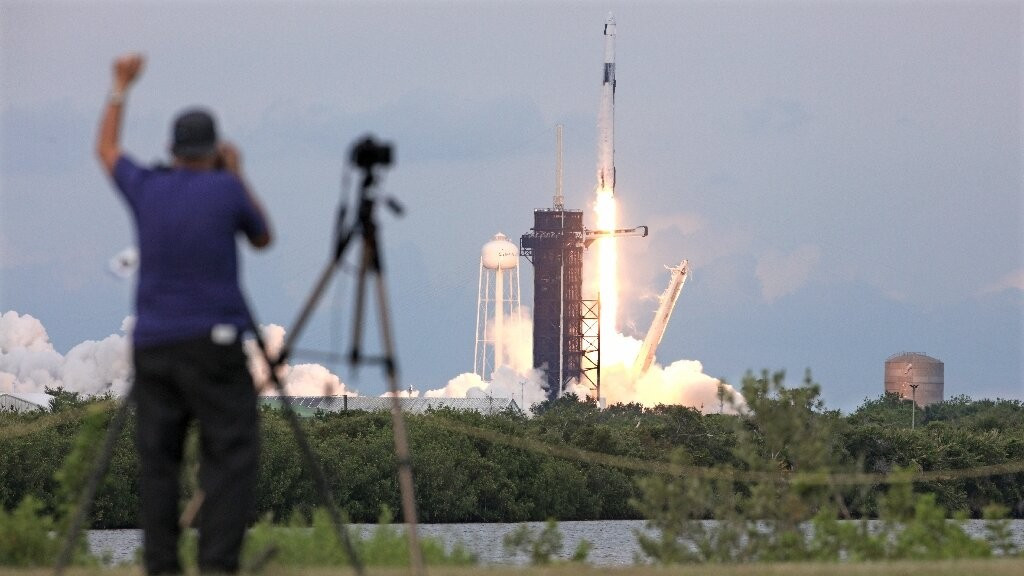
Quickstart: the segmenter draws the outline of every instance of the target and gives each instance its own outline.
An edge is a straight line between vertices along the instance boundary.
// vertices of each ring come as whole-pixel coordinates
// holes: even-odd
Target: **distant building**
[[[4,392],[0,394],[0,410],[11,410],[21,412],[37,410],[49,411],[53,396],[43,393]]]
[[[944,364],[939,360],[928,356],[922,353],[910,352],[903,352],[889,357],[885,363],[885,375],[884,386],[885,393],[896,394],[902,398],[915,401],[918,406],[922,407],[944,401]]]
[[[277,407],[283,401],[288,402],[297,413],[304,416],[313,415],[318,411],[335,412],[354,410],[373,412],[382,411],[389,412],[391,408],[391,397],[337,396],[265,396],[260,398],[262,404]],[[422,397],[418,398],[398,398],[404,412],[415,414],[423,414],[430,410],[449,409],[459,411],[472,411],[487,415],[510,411],[523,412],[514,399],[485,397],[473,398],[449,398]]]

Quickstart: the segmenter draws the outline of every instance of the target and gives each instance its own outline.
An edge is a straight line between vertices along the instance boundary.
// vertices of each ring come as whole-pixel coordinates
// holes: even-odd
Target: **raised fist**
[[[120,56],[114,61],[114,73],[115,87],[120,88],[126,88],[134,82],[143,69],[144,59],[142,55],[138,53],[131,53]]]

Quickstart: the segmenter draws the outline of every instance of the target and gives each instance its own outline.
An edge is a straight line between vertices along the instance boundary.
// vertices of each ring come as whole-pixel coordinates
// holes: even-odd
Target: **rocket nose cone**
[[[610,12],[609,12],[607,17],[604,32],[605,36],[606,35],[614,36],[616,32],[615,25],[616,27],[614,15]]]

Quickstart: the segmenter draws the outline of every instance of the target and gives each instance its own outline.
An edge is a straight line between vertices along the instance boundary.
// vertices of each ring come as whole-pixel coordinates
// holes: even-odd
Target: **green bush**
[[[243,564],[252,565],[264,557],[272,556],[272,563],[288,566],[347,566],[351,561],[344,551],[329,515],[322,509],[316,509],[311,525],[296,515],[286,526],[274,525],[269,517],[258,523],[249,531],[243,551]],[[409,566],[409,550],[405,534],[391,524],[390,512],[384,511],[370,537],[363,539],[351,529],[349,534],[357,554],[366,566]],[[440,539],[420,537],[420,544],[424,562],[430,565],[475,565],[476,559],[458,544],[449,553]]]
[[[54,523],[50,517],[43,514],[43,504],[29,495],[13,511],[9,513],[0,508],[0,565],[11,566],[39,566],[53,563],[56,558],[60,543],[53,533]]]
[[[783,385],[784,373],[764,374],[759,379],[748,373],[741,388],[746,402],[736,423],[734,454],[738,468],[722,468],[718,475],[708,478],[662,474],[639,480],[642,495],[636,503],[660,535],[636,534],[643,553],[661,563],[689,562],[889,560],[936,560],[989,557],[994,547],[1003,555],[1015,554],[1007,523],[997,520],[1007,509],[987,508],[991,542],[970,537],[961,526],[967,512],[951,514],[938,500],[955,501],[948,493],[964,487],[956,481],[936,483],[944,490],[914,493],[911,469],[892,468],[888,488],[873,499],[882,527],[873,530],[866,519],[840,521],[840,517],[849,518],[850,493],[830,484],[829,473],[853,471],[848,454],[839,448],[848,425],[835,414],[825,410],[819,398],[820,388],[807,377],[802,387],[789,389]],[[968,434],[952,441],[962,449],[945,451],[946,463],[954,454],[962,467],[977,465],[999,449],[979,446],[967,451],[962,448],[975,445]],[[694,462],[684,447],[672,455],[673,463],[683,466]],[[923,448],[912,450],[925,462],[930,453]],[[922,466],[913,459],[914,469],[919,472]]]
[[[514,530],[503,537],[503,544],[506,554],[512,555],[525,554],[533,565],[547,565],[556,561],[556,557],[561,554],[564,547],[563,536],[556,521],[550,518],[545,524],[544,528],[536,532],[526,524],[521,524]],[[592,547],[591,542],[582,539],[570,559],[574,562],[585,562]]]
[[[761,473],[786,472],[786,481],[772,483],[726,482],[708,485],[709,505],[693,514],[730,521],[738,511],[770,524],[781,540],[793,537],[796,524],[810,521],[826,505],[842,518],[880,517],[884,485],[828,486],[805,480],[824,471],[888,474],[900,467],[917,467],[928,472],[1024,462],[1024,402],[954,398],[920,411],[917,429],[910,430],[908,404],[890,396],[868,401],[847,417],[824,407],[813,381],[791,389],[782,385],[784,374],[763,373],[743,379],[748,409],[742,414],[702,414],[691,407],[620,404],[603,409],[570,396],[538,404],[535,418],[509,413],[489,415],[445,410],[407,416],[419,517],[428,522],[502,522],[654,518],[629,502],[643,503],[653,475],[642,468],[663,465],[674,453],[683,454],[687,466]],[[56,390],[58,397],[49,413],[0,413],[0,506],[10,513],[29,495],[39,502],[45,515],[59,519],[77,495],[103,432],[117,404]],[[397,511],[400,501],[390,417],[387,412],[320,413],[300,420],[337,504],[355,522],[374,522],[382,505]],[[287,422],[276,409],[262,409],[261,454],[254,519],[269,514],[284,520],[297,513],[308,522],[321,500]],[[914,492],[935,494],[935,504],[946,511],[965,511],[973,518],[981,518],[988,503],[999,503],[1014,517],[1024,517],[1024,472],[978,477],[955,477],[913,484]],[[114,448],[110,470],[99,487],[89,520],[93,529],[138,527],[138,462],[133,443],[134,424],[132,412]],[[753,553],[786,557],[789,547],[774,551],[773,539],[755,531]],[[588,451],[627,460],[634,466],[618,467],[588,456],[565,457],[563,449]],[[56,478],[68,454],[81,453],[67,465],[66,493]],[[726,547],[709,541],[700,555],[722,556]],[[749,527],[734,521],[729,529],[745,535]],[[195,454],[187,454],[186,470],[195,469]]]

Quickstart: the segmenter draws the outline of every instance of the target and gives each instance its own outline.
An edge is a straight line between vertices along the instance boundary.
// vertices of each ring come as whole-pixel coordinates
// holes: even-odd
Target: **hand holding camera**
[[[237,147],[229,141],[222,141],[218,144],[216,168],[229,171],[237,175],[241,175],[241,155]]]

